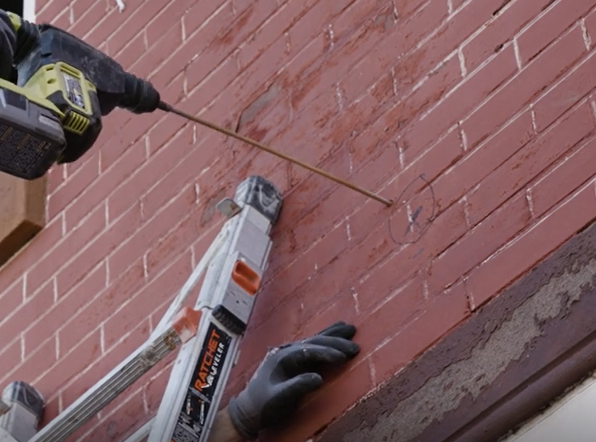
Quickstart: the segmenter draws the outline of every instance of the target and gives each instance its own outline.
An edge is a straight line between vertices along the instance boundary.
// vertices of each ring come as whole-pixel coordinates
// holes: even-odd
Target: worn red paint
[[[270,265],[225,399],[242,388],[269,345],[311,334],[337,318],[353,321],[361,328],[362,355],[327,388],[310,400],[317,413],[302,411],[289,429],[267,437],[289,442],[306,440],[430,345],[596,216],[590,159],[594,149],[593,72],[596,17],[588,0],[569,6],[558,0],[541,11],[546,2],[487,0],[395,1],[395,5],[373,0],[325,2],[321,0],[265,2],[174,0],[165,5],[156,0],[119,12],[113,3],[92,21],[93,10],[59,0],[40,5],[39,21],[53,21],[105,50],[136,75],[148,75],[169,102],[247,134],[397,201],[391,209],[240,143],[162,113],[135,117],[119,109],[106,119],[100,140],[83,162],[52,170],[48,192],[48,226],[22,253],[0,270],[0,310],[15,313],[0,322],[0,330],[11,331],[0,343],[0,366],[12,368],[2,377],[2,386],[18,375],[41,388],[53,416],[111,368],[146,337],[222,223],[213,206],[247,174],[262,174],[283,189],[286,205],[275,231]],[[156,412],[172,358],[131,388],[130,403],[117,402],[82,430],[122,439]]]

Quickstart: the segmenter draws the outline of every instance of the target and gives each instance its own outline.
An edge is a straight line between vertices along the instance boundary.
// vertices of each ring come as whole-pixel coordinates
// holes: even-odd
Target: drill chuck
[[[146,113],[155,111],[157,109],[160,102],[160,94],[149,82],[138,78],[131,73],[125,72],[124,77],[125,84],[124,88],[125,92],[118,106],[136,114]]]

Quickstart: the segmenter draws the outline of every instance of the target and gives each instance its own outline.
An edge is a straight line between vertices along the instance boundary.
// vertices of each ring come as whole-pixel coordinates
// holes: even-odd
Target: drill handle
[[[19,16],[11,12],[7,12],[8,15],[15,32],[17,40],[16,49],[13,58],[13,64],[16,65],[20,63],[34,48],[40,42],[40,32],[38,26],[23,19]]]

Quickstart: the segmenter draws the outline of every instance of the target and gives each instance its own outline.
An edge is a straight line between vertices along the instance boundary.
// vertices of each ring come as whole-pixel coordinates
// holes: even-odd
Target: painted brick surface
[[[48,177],[47,227],[0,271],[0,387],[19,378],[39,387],[48,402],[44,423],[54,417],[147,337],[223,222],[213,206],[250,173],[270,178],[285,195],[285,208],[276,229],[270,267],[225,398],[240,390],[269,346],[313,333],[339,318],[357,323],[363,352],[344,372],[331,376],[325,388],[310,397],[295,419],[284,431],[264,435],[263,441],[301,442],[311,437],[420,354],[596,217],[594,150],[596,133],[594,64],[596,33],[594,1],[482,0],[261,0],[126,0],[123,12],[112,0],[50,0],[39,5],[38,21],[52,21],[105,51],[133,73],[148,77],[171,103],[267,143],[396,200],[390,208],[223,136],[160,113],[133,117],[119,109],[107,118],[98,144],[79,163],[53,169]],[[171,358],[131,387],[128,395],[105,410],[70,439],[74,441],[121,441],[155,413],[168,375]]]

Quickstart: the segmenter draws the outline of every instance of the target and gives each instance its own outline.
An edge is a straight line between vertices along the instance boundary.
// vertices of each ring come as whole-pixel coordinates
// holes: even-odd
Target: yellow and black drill
[[[34,25],[9,12],[10,20],[17,36],[17,49],[13,60],[17,78],[12,82],[0,78],[0,171],[24,179],[31,180],[41,177],[55,164],[74,162],[83,156],[93,145],[102,130],[101,118],[119,107],[138,114],[160,110],[172,113],[239,140],[327,178],[389,206],[394,202],[386,199],[305,162],[271,148],[261,143],[176,108],[162,101],[158,92],[151,84],[125,71],[116,61],[72,35],[51,25]]]
[[[160,106],[160,95],[150,83],[127,72],[114,60],[69,33],[47,24],[36,25],[23,20],[15,14],[8,13],[17,37],[17,50],[13,61],[15,68],[16,82],[0,79],[0,171],[31,181],[42,176],[56,163],[69,163],[77,160],[90,149],[101,132],[102,124],[101,118],[119,107],[138,113],[152,112]]]

